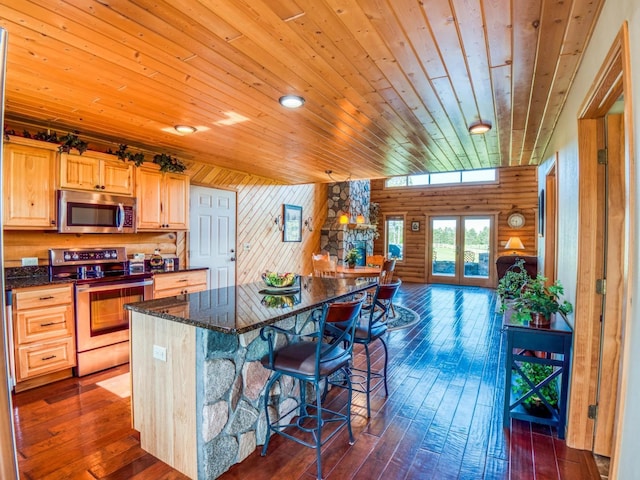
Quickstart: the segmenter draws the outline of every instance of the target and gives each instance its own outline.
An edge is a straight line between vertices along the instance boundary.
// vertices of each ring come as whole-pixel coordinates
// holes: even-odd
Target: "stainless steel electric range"
[[[126,304],[152,298],[152,289],[153,281],[149,272],[130,273],[128,264],[125,247],[110,247],[106,248],[50,249],[50,273],[52,278],[67,278],[75,280],[75,303],[77,362],[76,375],[81,376],[129,362],[129,326],[128,315],[122,307]]]

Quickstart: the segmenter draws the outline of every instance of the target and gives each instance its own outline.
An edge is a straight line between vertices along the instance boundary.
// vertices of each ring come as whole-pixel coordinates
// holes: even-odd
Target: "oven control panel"
[[[50,265],[61,265],[88,264],[112,262],[121,262],[126,260],[126,249],[123,247],[114,247],[110,248],[74,249],[50,249]]]

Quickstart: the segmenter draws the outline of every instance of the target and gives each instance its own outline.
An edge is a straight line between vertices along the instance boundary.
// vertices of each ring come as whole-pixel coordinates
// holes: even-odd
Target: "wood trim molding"
[[[617,278],[622,292],[619,302],[619,335],[621,346],[620,379],[617,383],[618,387],[610,471],[611,478],[617,478],[617,462],[616,453],[619,449],[621,424],[623,418],[625,391],[630,360],[629,341],[622,333],[630,328],[631,303],[629,283],[633,277],[635,242],[630,233],[635,230],[634,189],[631,181],[635,176],[634,147],[629,49],[628,25],[625,21],[616,37],[583,103],[578,124],[579,181],[578,258],[573,360],[570,392],[567,437],[567,445],[586,450],[593,450],[594,423],[587,415],[589,405],[596,402],[600,353],[600,327],[601,297],[594,293],[595,280],[599,278],[603,255],[608,254],[608,275]],[[623,199],[611,208],[610,215],[623,215],[624,232],[620,239],[620,245],[614,250],[602,251],[602,242],[598,237],[598,230],[604,226],[598,212],[602,210],[601,175],[598,175],[597,150],[602,147],[604,116],[624,93],[624,151],[621,156],[625,163],[619,167],[620,183],[624,188]],[[611,255],[615,255],[616,261],[612,261]]]
[[[568,446],[591,451],[594,421],[587,416],[589,405],[595,404],[597,380],[597,363],[599,340],[599,321],[601,298],[594,294],[594,285],[601,272],[594,268],[599,262],[598,247],[598,211],[599,198],[592,193],[597,190],[598,119],[579,119],[578,126],[579,178],[578,199],[578,264],[575,313],[572,371],[568,407],[567,432],[566,439]]]
[[[0,478],[18,478],[17,460],[14,440],[12,411],[10,400],[10,393],[8,388],[7,367],[7,360],[5,341],[4,335],[0,334],[0,355],[2,359],[0,363]],[[4,311],[4,305],[2,307]]]

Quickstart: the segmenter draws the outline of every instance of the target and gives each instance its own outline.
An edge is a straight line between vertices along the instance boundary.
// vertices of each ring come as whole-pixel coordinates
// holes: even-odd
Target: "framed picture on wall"
[[[284,226],[283,233],[283,242],[301,242],[302,222],[302,207],[293,205],[283,204],[283,222]]]
[[[418,221],[413,221],[411,224],[411,230],[414,232],[418,232],[420,229],[420,222]]]

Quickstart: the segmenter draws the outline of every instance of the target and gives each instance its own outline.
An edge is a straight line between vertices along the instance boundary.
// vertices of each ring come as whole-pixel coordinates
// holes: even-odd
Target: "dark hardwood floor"
[[[381,389],[372,396],[372,418],[367,422],[365,397],[355,393],[352,422],[357,443],[348,446],[346,431],[342,431],[323,448],[323,472],[327,479],[502,479],[525,480],[563,479],[570,480],[600,479],[591,453],[568,448],[548,427],[515,420],[509,430],[502,429],[503,375],[504,348],[499,317],[494,316],[494,290],[404,283],[395,303],[415,309],[423,320],[412,328],[394,331],[389,334],[389,396],[385,398]],[[130,423],[130,398],[121,397],[99,385],[128,371],[124,366],[80,379],[74,378],[15,395],[13,403],[21,478],[34,480],[49,479],[182,479],[187,478],[142,450]],[[231,468],[220,479],[311,479],[315,477],[315,452],[277,436],[271,442],[267,455],[261,458],[259,448],[242,463]],[[337,407],[345,402],[345,391],[335,388],[326,399]],[[362,353],[358,351],[356,362],[362,362]]]

